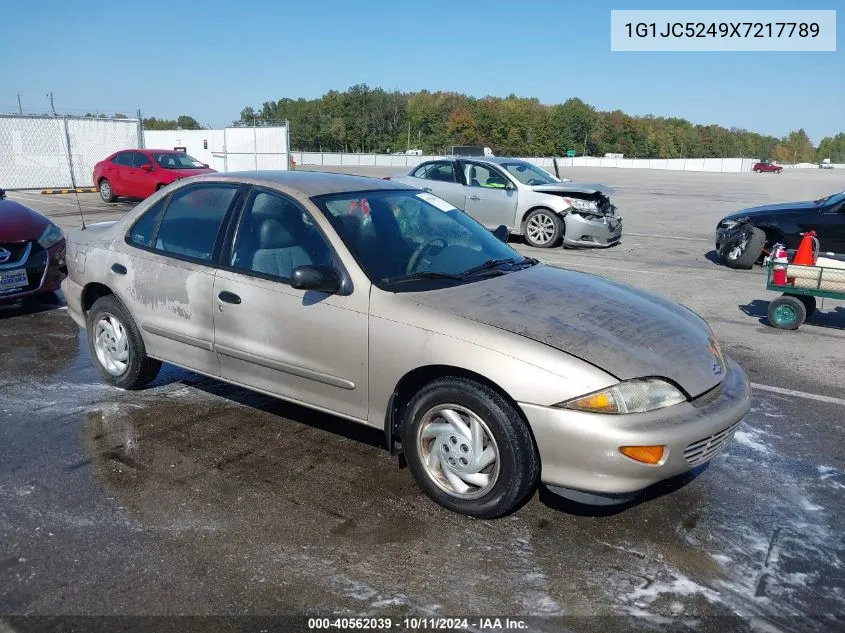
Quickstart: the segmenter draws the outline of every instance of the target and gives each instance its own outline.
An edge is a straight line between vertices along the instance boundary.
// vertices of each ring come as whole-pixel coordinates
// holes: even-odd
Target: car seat
[[[470,173],[469,171],[470,179],[470,185],[480,187],[480,183],[477,179],[477,170],[475,166],[470,166]]]
[[[301,212],[279,200],[281,204],[275,205],[278,212],[261,222],[258,234],[259,247],[252,259],[252,271],[261,272],[285,279],[291,279],[293,270],[299,266],[312,264],[313,262],[306,249],[301,246],[300,236],[304,227],[301,216]]]

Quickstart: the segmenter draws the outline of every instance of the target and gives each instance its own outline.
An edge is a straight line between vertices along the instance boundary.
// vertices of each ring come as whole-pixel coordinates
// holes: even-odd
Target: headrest
[[[272,249],[287,248],[296,244],[296,238],[289,228],[284,225],[277,218],[270,218],[263,221],[260,227],[259,234],[259,239],[260,249]]]
[[[477,171],[475,166],[470,166],[470,177],[471,179],[475,179],[477,176]]]

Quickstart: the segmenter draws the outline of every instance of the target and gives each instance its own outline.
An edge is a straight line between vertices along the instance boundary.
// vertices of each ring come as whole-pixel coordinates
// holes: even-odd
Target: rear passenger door
[[[129,170],[133,162],[135,151],[124,151],[116,155],[112,160],[106,171],[105,176],[109,181],[115,195],[124,196],[128,196],[133,194],[127,193],[132,189],[128,181]]]
[[[417,178],[423,181],[416,185],[449,202],[458,209],[464,209],[465,196],[463,187],[455,168],[457,164],[453,161],[434,161],[422,165],[412,173],[412,177]]]
[[[214,342],[223,378],[360,421],[367,419],[368,369],[368,306],[369,288],[354,288],[351,293],[328,294],[295,289],[289,284],[292,273],[297,266],[312,264],[330,265],[340,271],[344,269],[329,243],[306,210],[299,203],[276,191],[256,187],[249,196],[239,219],[232,229],[220,261],[214,288]]]
[[[203,183],[180,188],[148,209],[132,226],[122,242],[114,245],[107,262],[110,287],[129,310],[141,330],[147,351],[151,356],[211,375],[220,375],[219,364],[213,348],[213,290],[216,258],[222,244],[222,230],[240,197],[242,186],[228,183]]]

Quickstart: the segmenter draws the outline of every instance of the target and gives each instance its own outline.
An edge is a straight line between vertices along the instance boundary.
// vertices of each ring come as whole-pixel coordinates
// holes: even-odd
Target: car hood
[[[17,202],[10,200],[0,200],[0,242],[16,242],[37,240],[50,223],[49,219],[43,215]]]
[[[209,168],[204,168],[200,169],[165,169],[164,171],[168,173],[174,174],[180,178],[185,178],[193,176],[206,174],[217,173],[216,170]]]
[[[427,307],[514,333],[550,346],[586,361],[622,380],[645,377],[663,377],[672,381],[694,398],[721,383],[725,367],[723,359],[709,327],[703,319],[687,308],[657,295],[593,275],[539,264],[528,269],[481,281],[425,292],[409,293],[406,298]]]
[[[737,212],[725,217],[724,220],[734,220],[746,217],[757,217],[767,215],[780,215],[790,213],[798,213],[818,210],[820,206],[811,201],[798,201],[800,202],[781,203],[752,207]]]
[[[568,192],[590,194],[600,193],[607,197],[613,196],[614,192],[613,188],[600,184],[574,181],[570,181],[540,185],[536,185],[529,187],[534,191],[543,193],[560,194]]]

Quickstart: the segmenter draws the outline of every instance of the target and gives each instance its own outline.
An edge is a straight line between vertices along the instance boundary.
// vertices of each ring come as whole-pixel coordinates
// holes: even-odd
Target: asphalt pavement
[[[0,307],[0,615],[269,615],[470,616],[474,630],[484,630],[480,616],[533,616],[529,631],[615,631],[676,627],[686,630],[832,631],[845,629],[845,504],[845,304],[826,300],[816,316],[794,333],[775,330],[765,323],[765,308],[774,295],[765,291],[763,271],[730,271],[713,257],[713,228],[722,215],[753,204],[815,197],[845,189],[845,174],[829,171],[770,174],[705,174],[584,168],[565,175],[615,186],[625,228],[622,245],[602,251],[516,248],[550,263],[594,273],[660,292],[696,310],[710,322],[727,353],[739,361],[754,383],[753,407],[731,445],[705,468],[648,490],[640,503],[599,510],[565,502],[542,491],[516,514],[496,521],[473,521],[438,508],[422,494],[398,459],[385,452],[380,433],[168,366],[151,386],[141,392],[123,392],[104,385],[90,362],[85,334],[67,317],[61,301]],[[52,216],[66,230],[79,225],[76,197],[12,192],[8,195]],[[104,204],[93,194],[78,195],[87,222],[119,218],[133,203]]]

